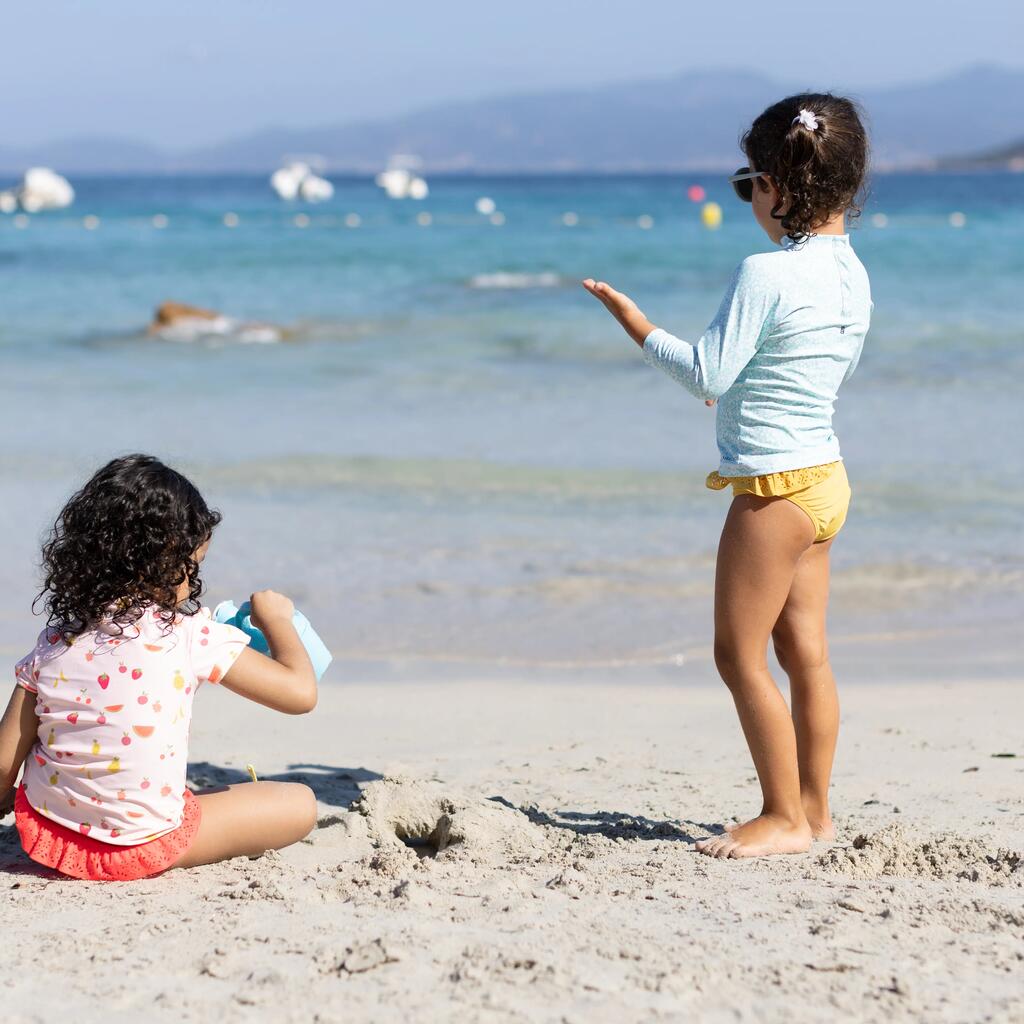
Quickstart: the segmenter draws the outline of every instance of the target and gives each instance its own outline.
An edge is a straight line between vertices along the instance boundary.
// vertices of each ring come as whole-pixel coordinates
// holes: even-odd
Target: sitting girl
[[[23,848],[34,861],[79,879],[127,880],[291,845],[309,833],[316,821],[316,799],[308,786],[277,782],[246,783],[193,794],[185,786],[192,707],[198,685],[209,681],[282,713],[311,712],[318,698],[314,670],[293,626],[291,600],[269,590],[251,595],[253,621],[267,636],[272,658],[248,649],[249,636],[232,626],[215,622],[197,602],[202,590],[200,567],[220,518],[185,477],[148,455],[130,455],[103,466],[65,506],[43,551],[45,605],[49,619],[32,652],[17,664],[15,689],[0,725],[0,810],[13,809]],[[23,763],[25,773],[16,794],[12,788]]]
[[[695,346],[680,340],[653,325],[627,296],[591,279],[583,285],[605,305],[652,362],[710,406],[719,400],[716,426],[721,465],[707,480],[712,490],[732,486],[733,497],[719,545],[715,592],[715,658],[719,672],[732,694],[761,785],[763,802],[760,815],[696,846],[701,852],[721,858],[807,851],[813,838],[833,838],[828,792],[839,721],[836,687],[828,659],[826,628],[830,549],[846,518],[851,492],[831,422],[838,387],[852,375],[860,356],[872,308],[867,275],[850,244],[845,217],[854,207],[866,170],[867,139],[856,109],[849,100],[827,94],[804,94],[786,98],[763,111],[742,140],[749,163],[730,179],[739,197],[751,205],[756,221],[781,249],[748,257],[740,264],[714,321]],[[792,713],[768,672],[766,652],[770,637],[790,684]]]

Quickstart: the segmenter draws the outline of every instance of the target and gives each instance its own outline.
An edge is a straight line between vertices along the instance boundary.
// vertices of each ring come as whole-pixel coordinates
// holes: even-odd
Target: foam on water
[[[531,273],[495,272],[474,275],[469,282],[471,287],[481,289],[513,290],[531,288],[548,288],[557,287],[565,283],[558,274],[549,272]]]

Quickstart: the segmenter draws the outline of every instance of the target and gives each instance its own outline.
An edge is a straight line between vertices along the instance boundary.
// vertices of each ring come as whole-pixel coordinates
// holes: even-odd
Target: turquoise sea
[[[0,358],[3,368],[0,648],[19,655],[35,635],[30,610],[39,537],[66,494],[111,454],[149,450],[191,471],[225,516],[205,572],[211,602],[269,585],[291,593],[339,654],[338,680],[348,671],[423,676],[435,671],[653,670],[675,680],[707,675],[714,549],[728,498],[703,489],[704,474],[716,465],[712,412],[644,365],[634,346],[576,282],[598,276],[633,295],[653,320],[683,337],[696,337],[713,314],[735,264],[770,245],[721,177],[434,179],[424,202],[388,200],[370,181],[338,179],[332,201],[312,207],[278,201],[263,178],[78,179],[75,206],[20,221],[0,216]],[[853,241],[872,279],[875,313],[860,369],[841,395],[835,422],[855,494],[851,518],[835,547],[833,626],[835,658],[849,675],[1013,672],[1014,631],[1024,608],[1024,561],[1019,531],[1024,507],[1024,300],[1024,175],[876,176]],[[285,342],[247,345],[229,338],[166,340],[144,331],[156,305],[169,298],[289,328]],[[725,210],[721,230],[706,231],[685,189],[696,182]],[[474,209],[478,197],[492,197],[504,220],[497,225]]]

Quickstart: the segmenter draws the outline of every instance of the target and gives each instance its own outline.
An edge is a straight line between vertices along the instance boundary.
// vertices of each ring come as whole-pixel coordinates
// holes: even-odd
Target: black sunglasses
[[[752,171],[749,167],[745,166],[738,169],[728,180],[732,185],[738,198],[747,203],[751,203],[753,196],[754,180],[763,177],[765,172]]]

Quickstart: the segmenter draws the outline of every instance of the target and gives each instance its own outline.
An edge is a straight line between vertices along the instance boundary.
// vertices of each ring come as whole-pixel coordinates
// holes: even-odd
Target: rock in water
[[[244,322],[214,311],[174,301],[164,301],[157,309],[147,330],[148,334],[175,341],[193,341],[203,338],[218,337],[238,342],[257,343],[277,342],[284,339],[286,331],[273,325],[254,322]]]
[[[209,310],[170,300],[160,304],[155,312],[153,320],[148,329],[149,333],[157,333],[166,328],[175,326],[184,321],[200,321],[213,322],[223,318],[222,314]]]

